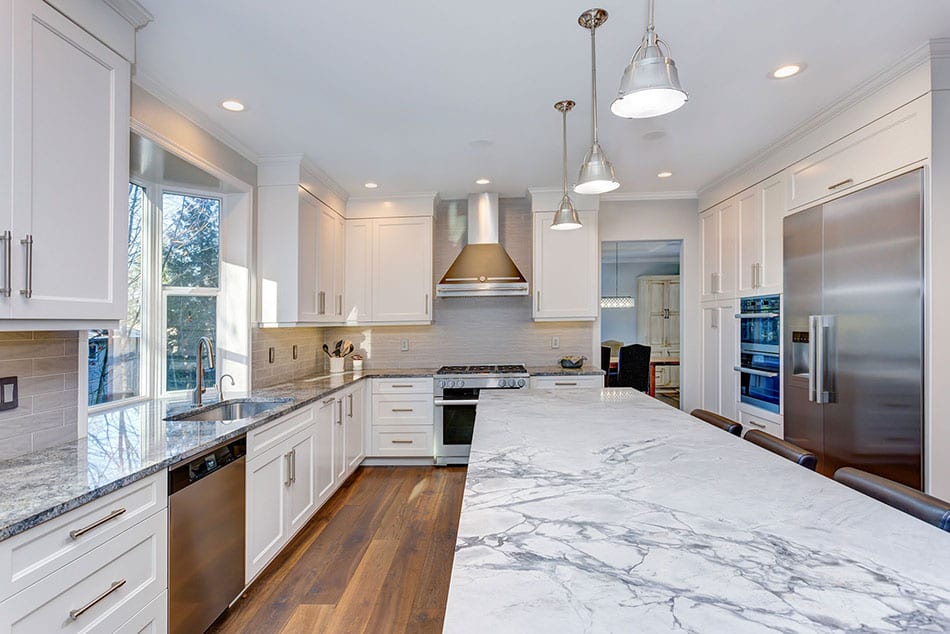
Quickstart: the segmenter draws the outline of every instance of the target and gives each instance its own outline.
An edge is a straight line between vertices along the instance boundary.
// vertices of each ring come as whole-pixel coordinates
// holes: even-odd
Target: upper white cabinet
[[[703,282],[703,301],[735,297],[737,287],[738,245],[738,205],[735,197],[701,215]]]
[[[343,267],[344,246],[342,217],[303,188],[296,185],[271,185],[259,187],[258,267],[260,280],[261,322],[271,324],[317,323],[343,323]]]
[[[431,323],[432,278],[432,216],[411,217],[351,219],[346,221],[346,257],[345,264],[346,292],[343,312],[348,322],[402,323]]]
[[[931,97],[925,95],[859,129],[791,166],[788,170],[788,197],[790,209],[800,209],[824,198],[836,195],[879,177],[927,158],[930,153],[931,115]]]
[[[534,212],[533,243],[533,318],[537,321],[595,320],[599,313],[600,284],[597,211],[578,211],[583,226],[579,229],[567,231],[551,230],[554,212]]]
[[[0,115],[5,123],[0,126],[0,145],[12,150],[0,157],[0,235],[9,236],[0,245],[0,318],[76,320],[118,320],[126,317],[127,295],[127,239],[129,151],[130,62],[41,0],[15,0],[0,20],[0,40],[9,54],[0,70]]]

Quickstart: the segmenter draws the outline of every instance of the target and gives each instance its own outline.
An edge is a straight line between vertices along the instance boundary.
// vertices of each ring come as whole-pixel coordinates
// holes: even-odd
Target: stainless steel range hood
[[[439,297],[520,296],[528,295],[528,283],[505,250],[499,243],[499,214],[497,193],[472,194],[468,198],[468,242],[435,288]]]

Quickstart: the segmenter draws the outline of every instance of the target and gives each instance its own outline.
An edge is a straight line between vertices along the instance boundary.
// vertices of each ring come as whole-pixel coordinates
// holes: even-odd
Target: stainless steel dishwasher
[[[205,631],[244,589],[245,515],[245,468],[246,438],[241,437],[169,470],[169,632],[176,634],[199,634]]]

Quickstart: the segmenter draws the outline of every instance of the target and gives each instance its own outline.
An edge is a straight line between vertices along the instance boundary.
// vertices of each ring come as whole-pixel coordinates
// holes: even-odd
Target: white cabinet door
[[[702,301],[715,300],[720,284],[720,231],[718,210],[712,209],[703,213],[700,218],[702,238],[702,264],[703,272]]]
[[[342,258],[342,248],[338,246],[338,239],[343,239],[339,226],[341,220],[337,213],[315,198],[317,207],[317,269],[316,273],[317,287],[317,321],[330,323],[343,321],[343,309],[342,288],[337,289],[337,280],[338,258]]]
[[[762,259],[762,230],[760,197],[758,187],[753,187],[739,195],[736,203],[738,218],[738,292],[747,293],[759,287],[758,272]]]
[[[315,493],[315,443],[314,428],[310,427],[295,436],[288,444],[290,475],[287,489],[288,501],[286,506],[287,510],[288,537],[297,532],[307,521],[316,509],[317,499]]]
[[[720,401],[720,340],[721,316],[719,306],[704,306],[702,310],[703,319],[702,348],[701,407],[709,411],[718,412]]]
[[[432,287],[432,219],[428,217],[410,217],[406,218],[378,219],[374,221],[373,252],[373,320],[379,322],[431,322],[430,306]]]
[[[333,451],[333,462],[335,486],[339,486],[346,479],[347,473],[346,438],[346,430],[344,409],[345,407],[345,396],[340,396],[336,401],[334,415],[335,417]]]
[[[352,473],[360,464],[365,456],[364,441],[364,426],[365,390],[362,383],[359,386],[349,391],[345,398],[346,415],[345,422],[345,446],[346,468],[347,474]]]
[[[372,247],[373,220],[364,219],[346,220],[345,227],[345,276],[344,285],[345,307],[345,321],[350,322],[368,322],[372,320]]]
[[[737,416],[737,405],[739,393],[738,386],[738,374],[734,369],[737,364],[738,346],[738,321],[735,317],[737,307],[734,301],[720,305],[720,326],[719,330],[720,360],[719,372],[721,376],[720,385],[721,395],[718,413],[724,416],[735,420]]]
[[[599,310],[599,257],[597,219],[596,211],[578,212],[583,225],[580,229],[568,231],[551,230],[554,212],[535,212],[533,240],[534,247],[533,266],[533,316],[535,320],[591,320],[597,317]]]
[[[786,190],[783,176],[780,175],[764,182],[760,188],[761,204],[761,264],[759,274],[759,285],[761,293],[781,293],[783,288],[783,238],[784,234],[783,221],[786,210]]]
[[[315,433],[314,488],[317,499],[321,504],[333,494],[335,482],[334,477],[334,450],[336,398],[328,398],[323,400],[316,413]]]
[[[721,299],[735,296],[738,284],[738,225],[739,217],[737,200],[733,199],[728,201],[719,208],[720,256],[720,274],[717,298]]]
[[[12,3],[13,43],[7,48],[13,59],[12,164],[12,226],[0,226],[0,230],[13,229],[12,316],[19,318],[90,319],[113,320],[126,318],[129,148],[130,63],[40,0],[17,0]],[[32,244],[20,244],[32,237]]]
[[[250,582],[282,548],[289,538],[286,519],[287,513],[286,507],[287,497],[284,491],[289,478],[286,442],[269,450],[246,463],[246,551],[245,556],[246,582]]]
[[[340,216],[334,213],[333,238],[334,257],[333,268],[333,294],[334,300],[333,321],[337,323],[343,322],[346,318],[345,301],[345,220]]]
[[[298,288],[298,314],[285,317],[281,321],[318,321],[321,317],[319,313],[318,284],[318,220],[320,211],[315,198],[301,188],[299,192],[299,212],[297,224],[298,258],[296,265]]]

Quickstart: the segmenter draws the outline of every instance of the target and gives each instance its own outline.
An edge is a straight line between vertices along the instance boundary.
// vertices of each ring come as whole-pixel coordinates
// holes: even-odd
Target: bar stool
[[[745,439],[759,446],[809,469],[815,471],[817,464],[817,456],[798,446],[761,431],[757,430],[750,430],[745,434]]]
[[[690,415],[716,427],[722,430],[737,436],[741,436],[742,428],[741,424],[733,420],[707,410],[699,409],[695,409],[690,412]]]
[[[950,533],[950,503],[926,494],[907,486],[864,471],[849,467],[844,467],[837,470],[834,475],[835,480],[855,490]]]

